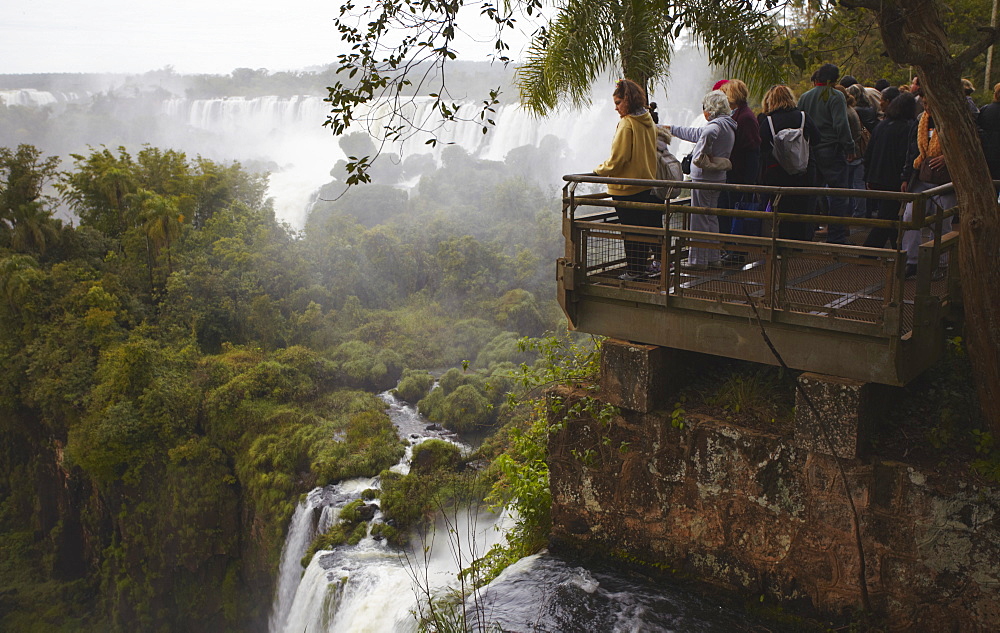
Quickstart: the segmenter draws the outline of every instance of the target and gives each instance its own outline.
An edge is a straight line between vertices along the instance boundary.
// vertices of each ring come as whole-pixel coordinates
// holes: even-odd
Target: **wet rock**
[[[484,471],[489,465],[489,461],[484,459],[478,459],[467,462],[464,467],[465,471],[479,472]]]
[[[426,426],[424,430],[429,431],[441,432],[445,430],[441,425],[434,423]]]
[[[358,508],[357,513],[360,520],[365,521],[371,521],[374,517],[378,508],[378,506],[374,504],[364,504]]]

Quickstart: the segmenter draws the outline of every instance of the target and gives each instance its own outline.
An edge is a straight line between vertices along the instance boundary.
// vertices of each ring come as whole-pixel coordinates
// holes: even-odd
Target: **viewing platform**
[[[904,385],[930,366],[944,349],[946,320],[960,315],[960,281],[957,252],[958,231],[942,234],[942,223],[957,211],[936,205],[934,197],[952,192],[951,183],[920,193],[647,181],[567,174],[563,191],[562,223],[566,254],[557,262],[558,300],[574,330],[641,343],[774,365],[778,364],[762,335],[761,325],[788,367],[809,372],[895,386]],[[612,183],[655,186],[674,185],[686,189],[713,189],[774,198],[778,196],[843,196],[855,198],[889,198],[913,205],[912,222],[691,207],[683,199],[656,204],[614,201],[604,193],[578,193],[578,189],[598,189]],[[692,213],[761,220],[761,237],[698,232],[687,229]],[[849,226],[851,236],[848,245],[780,239],[780,226],[786,222]],[[703,270],[683,270],[681,261],[690,247],[714,248],[746,254],[744,265]],[[626,271],[624,239],[645,244],[661,268],[631,281],[618,278]],[[661,227],[628,226],[619,223],[616,209],[625,207],[664,214]],[[905,230],[921,230],[917,273],[908,278],[901,236]],[[871,228],[891,228],[899,249],[860,247]]]

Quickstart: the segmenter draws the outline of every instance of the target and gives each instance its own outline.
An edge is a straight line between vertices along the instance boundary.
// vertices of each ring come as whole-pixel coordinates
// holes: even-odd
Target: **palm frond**
[[[618,58],[616,39],[612,30],[617,21],[614,11],[616,4],[597,0],[571,0],[552,21],[544,34],[536,37],[529,47],[526,62],[517,72],[515,79],[520,92],[522,106],[539,115],[544,115],[565,100],[575,107],[589,104],[590,86],[600,74],[615,64]]]
[[[782,81],[783,71],[779,57],[773,54],[775,40],[778,30],[776,22],[768,12],[762,9],[751,0],[733,0],[727,3],[718,3],[714,0],[695,0],[684,15],[684,23],[707,48],[710,62],[724,69],[729,77],[738,77],[744,81],[752,94],[762,94],[770,85]]]

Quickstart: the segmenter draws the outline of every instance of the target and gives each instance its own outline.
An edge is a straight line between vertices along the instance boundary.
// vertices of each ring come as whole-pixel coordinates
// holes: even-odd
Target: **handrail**
[[[659,203],[610,200],[607,193],[573,195],[572,200],[564,194],[563,203],[569,202],[572,213],[579,206],[589,206],[659,211],[679,206],[683,206],[682,213],[700,215],[721,215],[730,217],[785,220],[791,222],[814,222],[818,224],[848,225],[872,228],[896,228],[902,230],[916,230],[937,225],[943,220],[956,214],[957,208],[939,208],[935,213],[927,214],[922,207],[931,198],[953,191],[953,183],[946,183],[918,193],[817,187],[789,187],[703,182],[655,180],[603,177],[590,174],[567,174],[562,177],[575,192],[576,186],[581,183],[630,185],[635,186],[727,191],[786,196],[836,196],[896,200],[900,201],[900,220],[885,220],[813,214],[756,211],[678,205],[669,200]],[[914,202],[915,214],[910,222],[901,221],[904,202]]]
[[[845,196],[852,197],[894,199],[904,201],[913,201],[947,193],[953,190],[953,183],[947,183],[919,193],[815,187],[786,187],[767,185],[753,185],[712,182],[657,180],[605,177],[588,174],[567,174],[562,177],[565,182],[622,185],[652,187],[730,191],[749,193],[771,193],[796,196],[803,195]]]

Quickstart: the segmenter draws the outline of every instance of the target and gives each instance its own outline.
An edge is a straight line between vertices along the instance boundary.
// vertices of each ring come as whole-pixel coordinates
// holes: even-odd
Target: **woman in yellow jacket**
[[[594,170],[596,175],[607,177],[645,179],[655,179],[657,158],[656,129],[651,115],[648,110],[644,90],[633,81],[625,79],[618,82],[613,93],[614,104],[620,118],[612,144],[611,156]],[[648,249],[645,244],[625,239],[625,247],[627,270],[620,278],[627,280],[635,279],[645,274]],[[663,202],[653,196],[650,187],[608,184],[608,192],[613,200],[658,203]],[[639,226],[662,226],[662,213],[632,209],[618,209],[619,221],[623,224]]]

